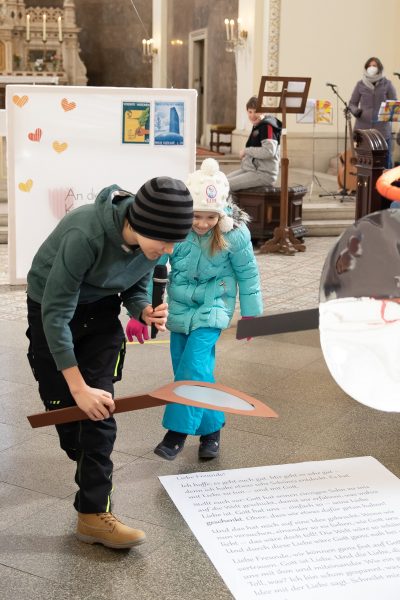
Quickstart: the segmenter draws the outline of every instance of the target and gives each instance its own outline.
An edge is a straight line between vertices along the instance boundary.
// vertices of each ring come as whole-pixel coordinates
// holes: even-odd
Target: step
[[[304,202],[302,212],[303,220],[311,221],[326,220],[328,221],[333,220],[346,220],[355,218],[355,203],[348,203],[332,202],[318,203],[316,202],[310,203]]]
[[[339,220],[331,220],[327,221],[319,220],[303,220],[302,223],[306,229],[307,233],[307,236],[323,237],[328,236],[337,236],[344,232],[347,228],[351,227],[354,223],[354,219],[341,219]]]

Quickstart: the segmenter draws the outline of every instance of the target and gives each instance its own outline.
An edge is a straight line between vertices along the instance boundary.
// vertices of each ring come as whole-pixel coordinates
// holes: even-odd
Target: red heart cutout
[[[30,140],[34,142],[39,142],[41,138],[42,134],[42,130],[40,128],[36,128],[35,132],[31,133],[28,134],[29,141]]]

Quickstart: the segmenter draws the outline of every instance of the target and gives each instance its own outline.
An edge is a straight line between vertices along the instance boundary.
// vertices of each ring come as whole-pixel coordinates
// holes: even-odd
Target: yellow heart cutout
[[[62,153],[63,152],[68,148],[68,144],[65,142],[61,143],[57,141],[54,141],[52,145],[54,150],[58,153]]]
[[[25,95],[21,97],[17,95],[14,95],[12,99],[13,103],[22,108],[28,101],[29,100],[28,96]]]
[[[29,179],[25,182],[21,182],[18,186],[20,190],[24,192],[28,192],[31,190],[33,183],[32,179]]]

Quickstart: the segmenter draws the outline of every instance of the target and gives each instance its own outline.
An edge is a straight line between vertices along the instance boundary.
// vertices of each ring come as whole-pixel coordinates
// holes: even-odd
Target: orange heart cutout
[[[15,104],[20,107],[22,108],[28,101],[29,100],[28,96],[25,95],[21,97],[17,95],[14,95],[12,99],[14,103]]]
[[[29,179],[25,182],[21,182],[18,186],[21,191],[26,192],[30,192],[31,188],[32,188],[33,182],[31,179]]]
[[[28,133],[28,139],[34,142],[39,142],[41,139],[42,134],[42,130],[40,128],[36,128],[34,132]]]
[[[68,145],[66,142],[61,143],[57,141],[54,141],[52,145],[54,150],[58,153],[62,153],[63,152],[67,149]]]
[[[65,98],[63,98],[61,102],[61,105],[65,112],[72,110],[76,108],[76,103],[72,101],[70,102]]]

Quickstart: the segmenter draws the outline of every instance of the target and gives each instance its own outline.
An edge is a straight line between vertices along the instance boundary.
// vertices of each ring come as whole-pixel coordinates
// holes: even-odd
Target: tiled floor
[[[126,522],[146,530],[148,542],[137,550],[119,552],[79,543],[73,535],[76,519],[72,503],[74,493],[73,466],[58,447],[54,429],[31,430],[25,415],[43,410],[26,359],[24,288],[15,290],[7,285],[6,246],[0,247],[0,597],[9,600],[220,600],[233,598],[158,481],[159,475],[337,458],[364,455],[374,456],[400,477],[399,437],[400,433],[400,415],[378,412],[358,404],[341,391],[329,375],[321,353],[317,330],[237,342],[233,328],[223,334],[217,350],[217,380],[247,392],[266,402],[279,413],[280,419],[270,420],[230,416],[223,432],[221,456],[215,462],[199,463],[197,457],[197,440],[192,437],[174,463],[168,463],[154,455],[153,448],[162,436],[161,409],[157,408],[117,415],[119,432],[114,454],[115,512]],[[320,271],[327,252],[335,240],[331,238],[311,238],[306,240],[307,252],[293,256],[258,255],[266,312],[273,313],[317,306]],[[118,384],[117,395],[149,391],[171,380],[168,343],[156,345],[129,345],[123,382]]]

